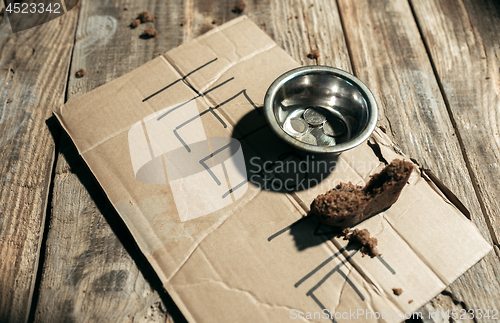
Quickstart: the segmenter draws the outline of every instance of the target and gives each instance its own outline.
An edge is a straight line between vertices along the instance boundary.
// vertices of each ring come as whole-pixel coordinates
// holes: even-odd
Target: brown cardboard
[[[66,104],[56,115],[177,305],[190,322],[226,322],[347,321],[351,320],[399,322],[423,305],[483,257],[492,249],[474,225],[431,183],[427,182],[416,169],[395,205],[357,225],[368,230],[378,239],[382,257],[363,257],[356,247],[330,233],[331,229],[320,225],[316,219],[305,216],[314,197],[342,181],[364,184],[372,174],[383,168],[384,164],[367,142],[334,158],[326,159],[336,168],[314,187],[290,193],[261,189],[245,177],[256,174],[259,165],[249,162],[249,157],[258,157],[262,161],[281,160],[292,149],[276,137],[266,125],[261,109],[266,90],[276,77],[299,65],[245,16],[229,22],[113,81]],[[379,145],[382,156],[389,162],[395,158],[403,158],[386,135],[377,128],[370,140],[372,146]],[[403,288],[402,296],[394,295],[392,288]]]

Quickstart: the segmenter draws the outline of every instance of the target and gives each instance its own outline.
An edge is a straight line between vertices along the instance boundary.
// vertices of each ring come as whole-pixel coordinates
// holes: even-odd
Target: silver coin
[[[284,131],[290,135],[294,137],[299,136],[301,136],[309,130],[309,125],[301,118],[293,117],[288,119],[287,119],[282,126]]]
[[[317,139],[318,146],[325,146],[329,147],[330,146],[334,146],[336,145],[336,141],[335,138],[328,136],[324,135]]]
[[[303,119],[299,118],[294,118],[290,119],[290,125],[293,130],[299,133],[304,133],[308,128],[308,124]]]
[[[298,138],[297,139],[305,143],[312,145],[317,146],[317,142],[315,137],[310,133],[305,134],[305,135]]]
[[[308,123],[313,126],[319,126],[323,124],[324,121],[325,123],[326,117],[318,110],[320,109],[312,108],[308,108],[308,109],[304,111],[303,116],[304,118],[307,122]]]
[[[329,136],[333,137],[337,137],[342,135],[346,132],[346,127],[345,123],[341,120],[337,118],[333,118],[324,123],[322,128],[324,133]]]
[[[333,137],[327,136],[324,134],[322,129],[318,128],[315,128],[311,130],[311,134],[315,137],[317,145],[318,146],[332,146],[336,145],[336,141]]]

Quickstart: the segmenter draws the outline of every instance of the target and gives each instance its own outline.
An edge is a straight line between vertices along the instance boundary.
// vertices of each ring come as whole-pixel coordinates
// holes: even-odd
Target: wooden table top
[[[184,320],[124,226],[66,136],[50,117],[55,108],[138,67],[162,53],[182,44],[237,16],[234,0],[147,1],[139,0],[90,1],[81,0],[78,6],[60,18],[35,28],[13,34],[4,13],[0,20],[0,322],[180,322]],[[406,154],[434,172],[468,208],[472,219],[494,250],[420,310],[425,314],[437,310],[500,310],[500,167],[500,2],[493,0],[247,0],[244,13],[266,32],[297,61],[304,65],[330,65],[351,72],[363,81],[375,95],[380,111],[378,123]],[[140,39],[141,28],[129,29],[130,22],[144,9],[155,15],[155,21],[147,24],[157,29],[159,35],[150,39]],[[87,72],[83,78],[75,78],[75,72],[81,68]],[[484,316],[476,321],[492,321]]]

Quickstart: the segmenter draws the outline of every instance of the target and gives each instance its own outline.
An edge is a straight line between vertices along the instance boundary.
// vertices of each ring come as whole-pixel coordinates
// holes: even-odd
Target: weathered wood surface
[[[12,34],[0,25],[1,74],[14,80],[0,88],[0,102],[11,119],[2,118],[0,126],[17,134],[0,146],[2,166],[2,175],[5,182],[0,193],[0,254],[21,261],[0,265],[11,275],[0,278],[0,321],[25,321],[33,298],[31,320],[39,322],[63,321],[78,322],[92,321],[159,322],[171,321],[170,310],[178,323],[182,319],[97,185],[66,136],[57,139],[59,149],[53,182],[52,206],[45,242],[41,242],[54,147],[47,130],[36,123],[47,118],[51,107],[60,105],[64,97],[49,89],[60,88],[62,94],[68,78],[67,99],[72,99],[137,67],[164,52],[196,37],[239,15],[230,11],[238,1],[134,1],[116,0],[104,3],[82,0],[79,7],[60,19],[58,33],[66,32],[64,41],[52,39],[51,46],[67,53],[51,67],[44,66],[50,53],[30,60],[24,67],[50,69],[51,79],[30,74],[22,76],[9,74],[7,69],[29,52],[16,40],[24,34]],[[461,199],[471,212],[472,219],[490,242],[498,243],[499,192],[497,160],[499,149],[498,120],[500,83],[498,35],[500,28],[498,8],[494,1],[448,0],[403,1],[256,0],[247,2],[245,14],[273,37],[278,44],[303,65],[321,64],[335,66],[354,73],[373,91],[381,110],[379,122],[407,154],[431,169]],[[424,313],[437,310],[500,308],[500,264],[496,253],[491,253],[422,309]],[[37,102],[33,108],[13,110],[7,103],[9,93],[16,93],[21,99],[30,78],[46,87],[43,107]],[[157,16],[153,25],[159,32],[158,36],[150,40],[139,39],[140,29],[131,30],[127,25],[143,9]],[[43,270],[33,296],[39,248],[43,248]],[[39,41],[44,33],[36,28],[36,35],[21,39]],[[86,69],[86,76],[77,80],[73,73],[80,68]],[[306,55],[317,49],[319,57],[311,59]],[[75,48],[68,72],[69,55],[74,42]],[[78,15],[76,39],[72,36]],[[32,148],[33,137],[40,138]],[[25,94],[28,101],[35,95]],[[20,111],[29,111],[27,118]]]
[[[468,164],[462,157],[462,150],[460,145],[461,129],[454,129],[447,110],[446,104],[433,71],[432,64],[428,56],[410,7],[407,1],[353,1],[340,0],[339,4],[344,24],[346,37],[353,62],[354,74],[367,84],[381,106],[379,125],[385,126],[388,132],[405,153],[419,161],[424,167],[429,168],[453,191],[471,212],[472,220],[479,228],[487,240],[492,243],[491,235],[469,174]],[[499,258],[492,252],[481,262],[475,266],[449,287],[441,297],[450,297],[461,307],[476,309],[500,308],[500,299],[491,297],[492,293],[496,295],[500,294]],[[442,48],[445,52],[446,39],[442,39],[431,46],[438,53]],[[428,10],[421,18],[426,22],[432,10]],[[444,20],[450,19],[450,12],[445,15],[436,14]],[[449,30],[441,35],[453,35],[453,31]],[[457,7],[450,3],[446,7]],[[464,78],[469,74],[461,72]],[[434,30],[442,26],[434,26]],[[498,217],[498,209],[494,210]]]
[[[411,2],[439,81],[467,163],[472,181],[481,206],[476,211],[484,216],[495,246],[499,246],[500,230],[500,170],[499,165],[500,149],[500,32],[500,3],[494,0],[474,1],[461,0],[447,1],[426,1]],[[498,282],[500,278],[500,269],[497,264],[489,261],[493,257],[489,257],[479,265],[486,271],[476,272],[470,271],[449,288],[453,295],[464,302],[469,308],[500,308],[500,298],[491,296],[500,293]],[[479,287],[470,289],[465,286],[485,286],[483,293]]]
[[[45,122],[50,116],[53,107],[64,103],[66,83],[77,16],[72,13],[37,28],[13,34],[5,16],[0,17],[0,204],[0,322],[25,322],[28,317],[37,274],[40,249],[44,229],[50,181],[55,152],[54,142]]]
[[[45,259],[34,319],[35,322],[168,322],[172,320],[170,314],[172,304],[155,275],[134,245],[118,215],[107,200],[67,136],[63,135],[59,143],[60,150],[55,170],[51,218],[46,242]],[[177,3],[135,1],[131,3],[122,0],[107,4],[93,1],[81,1],[80,6],[74,9],[79,15],[75,44],[68,84],[68,100],[75,98],[134,69],[152,59],[161,53],[180,44],[181,36],[175,37],[182,31],[178,27],[180,22],[167,12],[179,13],[181,6]],[[143,10],[148,10],[157,16],[155,23],[144,24],[135,29],[129,27],[130,22]],[[141,30],[153,25],[162,32],[153,39],[140,39]],[[86,73],[83,78],[76,78],[74,73],[82,67]]]

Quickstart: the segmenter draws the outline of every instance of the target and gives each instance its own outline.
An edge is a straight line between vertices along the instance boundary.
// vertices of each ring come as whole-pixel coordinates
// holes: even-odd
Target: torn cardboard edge
[[[432,182],[434,189],[435,187],[436,192],[442,195],[452,204],[467,218],[471,221],[471,216],[470,212],[455,194],[440,180],[437,177],[430,169],[423,168],[417,159],[411,158],[410,159],[413,163],[420,171],[422,178],[429,182]],[[371,137],[368,141],[368,145],[373,149],[375,154],[381,162],[388,164],[387,160],[381,155],[379,144],[377,141],[373,142],[370,141]],[[408,158],[396,144],[391,140],[390,147],[391,145],[395,152],[406,158]],[[380,133],[386,133],[378,126],[376,131]]]
[[[451,203],[460,210],[465,217],[471,220],[470,212],[454,193],[446,187],[446,185],[439,180],[430,169],[423,168],[419,166],[423,178],[429,181],[431,181],[448,200]]]
[[[383,146],[385,149],[390,150],[399,155],[412,162],[416,166],[418,170],[413,170],[418,174],[420,178],[426,181],[431,189],[437,193],[446,203],[455,207],[473,226],[479,233],[482,237],[482,234],[470,219],[470,213],[456,196],[428,169],[424,169],[414,158],[409,159],[395,143],[387,136],[383,130],[377,127],[371,137],[374,141],[375,145],[368,143],[381,162],[387,163],[386,157],[380,150],[379,144]],[[480,256],[474,263],[480,260],[484,256]],[[490,252],[492,247],[488,244]],[[444,284],[447,286],[450,282]]]

